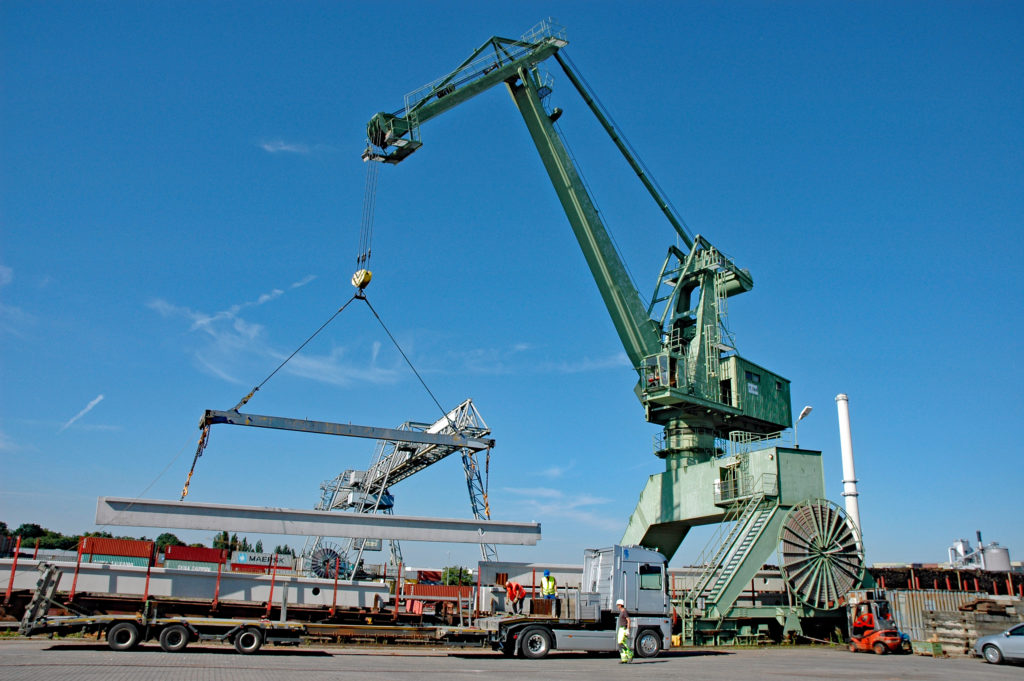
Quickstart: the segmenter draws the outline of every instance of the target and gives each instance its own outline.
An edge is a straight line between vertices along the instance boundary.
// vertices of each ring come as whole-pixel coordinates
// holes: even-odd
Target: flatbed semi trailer
[[[72,600],[59,598],[57,591],[62,571],[58,567],[41,563],[38,584],[24,612],[19,631],[24,635],[86,633],[105,637],[110,648],[117,651],[130,650],[144,642],[156,640],[166,652],[179,652],[193,642],[212,641],[231,643],[240,654],[256,653],[264,644],[296,645],[307,639],[378,639],[432,640],[491,648],[506,655],[540,659],[553,650],[574,651],[616,651],[615,601],[622,598],[631,616],[629,644],[640,656],[653,657],[670,644],[671,624],[670,603],[665,584],[665,559],[661,554],[641,547],[616,547],[586,551],[583,588],[567,597],[550,601],[551,611],[526,615],[512,614],[478,618],[460,626],[441,626],[412,623],[404,626],[384,612],[366,613],[357,622],[285,620],[286,609],[281,607],[281,618],[198,615],[182,615],[174,602],[146,600],[135,613],[93,613]]]

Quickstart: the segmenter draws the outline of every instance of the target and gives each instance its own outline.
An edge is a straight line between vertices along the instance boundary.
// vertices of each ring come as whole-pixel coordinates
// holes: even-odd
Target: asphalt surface
[[[79,681],[168,681],[182,679],[190,681],[291,681],[380,678],[425,681],[455,681],[484,678],[488,681],[559,680],[599,681],[621,679],[708,681],[770,680],[852,680],[992,681],[1024,678],[1024,666],[993,666],[976,659],[934,659],[929,657],[858,654],[830,648],[708,649],[666,652],[657,658],[621,665],[615,656],[592,656],[584,654],[553,654],[542,660],[513,659],[475,649],[466,652],[439,648],[266,648],[254,655],[242,656],[226,645],[194,645],[179,654],[163,653],[156,644],[147,644],[132,652],[112,652],[103,642],[36,639],[0,640],[0,678],[4,681],[34,681],[64,678]]]

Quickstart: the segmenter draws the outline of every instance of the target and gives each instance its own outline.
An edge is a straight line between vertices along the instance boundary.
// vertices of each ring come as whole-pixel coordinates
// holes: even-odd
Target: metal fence
[[[990,596],[983,592],[932,590],[895,590],[889,589],[887,595],[894,620],[900,631],[909,635],[912,640],[923,641],[927,639],[926,622],[928,614],[935,611],[957,611],[962,605],[976,599]]]

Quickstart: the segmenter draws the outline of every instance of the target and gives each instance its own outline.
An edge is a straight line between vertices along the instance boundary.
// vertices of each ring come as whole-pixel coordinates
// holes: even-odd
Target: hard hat
[[[616,606],[624,606],[624,600],[622,599],[618,599],[616,602]]]
[[[550,570],[544,570],[543,575],[546,576],[550,576]]]

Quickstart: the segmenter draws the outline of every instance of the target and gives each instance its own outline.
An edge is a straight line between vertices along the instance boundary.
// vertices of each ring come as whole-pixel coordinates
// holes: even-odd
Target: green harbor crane
[[[402,109],[374,114],[368,124],[365,160],[397,165],[422,146],[421,125],[497,85],[505,85],[521,115],[546,169],[637,377],[635,390],[648,421],[663,428],[654,453],[666,461],[666,472],[650,476],[620,543],[656,548],[670,559],[692,526],[719,523],[722,529],[703,555],[705,570],[679,603],[688,622],[687,639],[699,640],[701,628],[722,630],[722,621],[769,617],[793,631],[796,620],[812,612],[838,609],[847,590],[860,581],[864,569],[859,535],[838,506],[824,500],[824,483],[820,452],[771,446],[792,423],[790,381],[740,356],[727,326],[727,299],[752,289],[752,276],[700,235],[692,236],[561,50],[568,44],[563,31],[547,21],[519,39],[492,37],[452,72],[406,96]],[[634,286],[555,126],[563,111],[546,106],[552,83],[538,65],[553,57],[605,130],[671,225],[684,248],[670,245],[649,301],[644,300]],[[789,587],[804,610],[753,607],[741,612],[735,605],[743,589],[781,543],[789,548]]]

